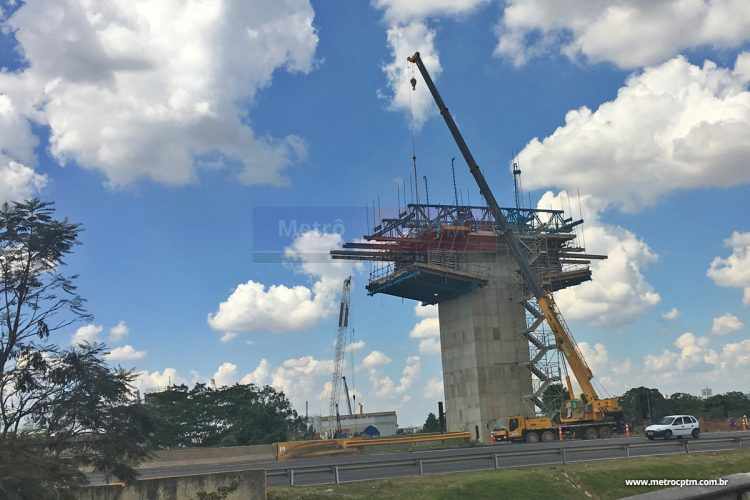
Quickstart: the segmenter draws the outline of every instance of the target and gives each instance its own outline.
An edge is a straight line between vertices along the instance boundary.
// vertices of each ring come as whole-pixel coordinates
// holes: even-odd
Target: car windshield
[[[669,425],[673,423],[674,417],[663,417],[658,423],[662,425]]]

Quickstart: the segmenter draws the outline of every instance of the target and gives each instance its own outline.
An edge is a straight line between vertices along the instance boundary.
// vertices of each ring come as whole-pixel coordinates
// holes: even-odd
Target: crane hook
[[[416,87],[417,81],[415,77],[412,77],[410,81],[412,88],[413,92],[414,91]]]

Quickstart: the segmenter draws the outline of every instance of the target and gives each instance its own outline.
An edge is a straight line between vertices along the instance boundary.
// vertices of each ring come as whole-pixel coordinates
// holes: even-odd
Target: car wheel
[[[647,439],[651,441],[655,440],[653,439],[655,438],[651,435],[647,435]]]
[[[610,437],[611,437],[611,429],[608,427],[601,427],[599,430],[599,437],[602,439],[606,439]]]
[[[542,442],[550,442],[555,440],[555,434],[552,430],[547,430],[542,433],[541,438]]]
[[[672,431],[670,430],[666,430],[664,433],[664,439],[667,440],[671,439],[672,437]]]
[[[584,435],[584,439],[591,440],[591,439],[595,439],[599,436],[598,435],[597,429],[593,427],[590,427],[585,430]]]
[[[526,444],[527,443],[538,443],[540,439],[538,434],[535,432],[528,432],[525,437]]]
[[[696,428],[692,430],[691,434],[694,439],[698,439],[700,435],[700,430],[697,428]]]

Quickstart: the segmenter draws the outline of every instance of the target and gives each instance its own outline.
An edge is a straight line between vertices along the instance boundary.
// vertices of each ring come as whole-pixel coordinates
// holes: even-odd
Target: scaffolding
[[[485,206],[411,203],[402,210],[395,217],[382,219],[362,241],[345,243],[342,249],[330,252],[334,259],[373,262],[367,287],[370,296],[379,293],[421,301],[424,305],[436,304],[468,293],[487,284],[488,268],[495,263],[496,254],[509,254],[505,239],[499,231],[491,211]],[[584,221],[565,216],[564,211],[516,207],[501,209],[509,229],[518,236],[531,268],[547,291],[556,291],[591,280],[590,261],[607,257],[588,253],[577,242],[576,228]],[[521,333],[529,342],[529,367],[532,377],[533,392],[525,397],[540,411],[544,410],[542,396],[549,385],[560,381],[561,365],[555,343],[531,294],[520,277],[517,281],[526,315],[526,327]]]

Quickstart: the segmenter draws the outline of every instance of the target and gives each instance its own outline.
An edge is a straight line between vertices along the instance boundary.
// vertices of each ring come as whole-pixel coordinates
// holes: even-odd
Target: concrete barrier
[[[266,500],[266,479],[264,470],[247,471],[175,477],[167,477],[151,479],[139,480],[130,485],[114,484],[103,486],[93,486],[80,489],[74,497],[78,500],[202,500],[206,499],[237,500]]]
[[[209,464],[254,461],[262,462],[275,460],[275,448],[273,444],[225,447],[208,447],[182,448],[158,450],[151,458],[141,464],[138,468],[147,468],[174,465],[188,465]]]
[[[727,479],[727,484],[723,486],[700,486],[678,487],[661,490],[628,497],[622,500],[697,500],[701,499],[710,500],[743,500],[750,499],[750,473],[740,473],[727,476],[722,479]]]

